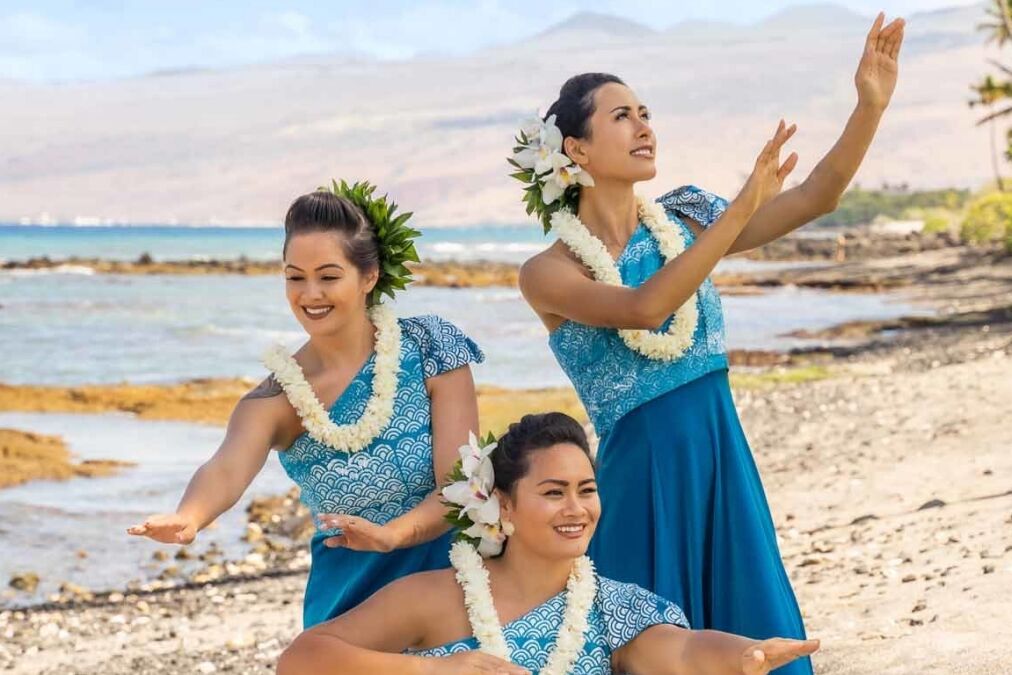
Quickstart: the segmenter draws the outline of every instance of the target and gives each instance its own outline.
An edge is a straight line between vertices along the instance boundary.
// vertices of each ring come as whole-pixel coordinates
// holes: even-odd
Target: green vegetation
[[[982,244],[997,241],[1002,241],[1007,251],[1012,253],[1012,193],[998,192],[990,192],[980,196],[970,203],[960,229],[960,235],[963,240],[971,243]]]
[[[906,219],[911,218],[924,219],[927,227],[930,213],[932,227],[939,228],[944,218],[946,225],[941,229],[945,229],[957,220],[957,216],[971,197],[970,189],[953,189],[912,191],[903,186],[886,186],[879,190],[869,190],[856,186],[844,194],[837,209],[833,212],[816,220],[815,226],[842,227],[870,223],[877,217],[883,216],[890,219]]]

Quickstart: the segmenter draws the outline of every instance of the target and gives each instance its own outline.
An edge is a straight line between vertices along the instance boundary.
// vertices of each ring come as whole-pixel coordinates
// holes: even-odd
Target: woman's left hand
[[[345,548],[357,551],[365,551],[386,553],[398,548],[400,544],[396,535],[391,529],[385,526],[376,524],[361,517],[338,514],[322,514],[317,518],[326,529],[340,529],[343,533],[324,539],[324,545],[333,548]]]
[[[883,28],[885,14],[880,12],[868,34],[864,51],[855,76],[855,82],[858,92],[859,103],[883,111],[891,99],[896,86],[898,74],[898,58],[904,35],[905,21],[901,18],[895,19]]]
[[[820,644],[818,640],[798,640],[778,638],[774,638],[751,645],[742,656],[741,675],[764,675],[772,670],[791,662],[799,658],[810,655],[818,650]]]

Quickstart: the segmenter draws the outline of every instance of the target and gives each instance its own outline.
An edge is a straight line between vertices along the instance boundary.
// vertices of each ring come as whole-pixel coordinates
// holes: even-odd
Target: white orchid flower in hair
[[[484,557],[500,554],[503,544],[506,538],[498,522],[494,524],[476,523],[463,532],[466,536],[479,539],[478,552]]]
[[[570,160],[567,156],[553,157],[553,165],[551,175],[545,177],[542,189],[542,198],[545,205],[551,204],[563,195],[566,189],[574,185],[580,185],[589,187],[595,185],[592,176]]]

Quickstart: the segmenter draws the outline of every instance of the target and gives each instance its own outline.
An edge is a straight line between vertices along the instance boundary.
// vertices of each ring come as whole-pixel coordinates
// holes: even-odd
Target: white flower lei
[[[479,553],[467,542],[456,542],[450,551],[450,560],[456,570],[456,577],[462,588],[468,615],[474,635],[482,651],[507,661],[512,660],[492,598],[488,572]],[[589,616],[597,590],[596,577],[592,561],[586,556],[582,556],[575,561],[567,583],[567,602],[562,625],[557,635],[555,647],[540,674],[545,675],[566,675],[580,656],[584,643],[584,635],[589,625]]]
[[[629,348],[651,359],[671,361],[677,359],[691,346],[698,321],[697,296],[695,292],[674,314],[674,319],[666,333],[656,333],[648,330],[620,329],[618,334]],[[597,280],[615,286],[623,285],[620,273],[603,242],[592,234],[570,208],[563,208],[551,216],[551,226],[558,236],[591,271]],[[637,197],[638,216],[657,241],[665,261],[670,261],[685,250],[685,242],[680,232],[671,226],[661,205]]]
[[[400,366],[401,331],[394,312],[382,304],[369,309],[369,318],[376,327],[375,366],[371,396],[362,415],[355,423],[337,426],[316,396],[299,365],[283,345],[273,345],[263,357],[263,362],[283,388],[290,402],[298,414],[307,433],[315,440],[339,451],[354,453],[366,448],[388,425],[392,416]]]

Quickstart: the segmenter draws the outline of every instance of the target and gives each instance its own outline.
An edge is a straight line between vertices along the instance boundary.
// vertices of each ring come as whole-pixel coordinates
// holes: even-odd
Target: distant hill
[[[430,55],[410,61],[384,62],[361,58],[314,56],[234,69],[181,71],[109,82],[50,85],[0,82],[0,222],[47,214],[65,222],[77,217],[149,222],[277,223],[292,198],[333,177],[366,178],[378,183],[426,226],[527,221],[505,162],[518,119],[552,102],[565,78],[580,71],[601,70],[621,75],[653,110],[659,142],[658,178],[641,189],[649,195],[689,182],[733,197],[781,115],[800,125],[792,146],[802,157],[795,177],[800,180],[835,140],[855,102],[853,75],[870,19],[837,6],[821,4],[789,9],[752,26],[696,21],[677,23],[665,30],[601,14],[581,13],[526,40],[458,58]],[[857,180],[865,187],[904,182],[913,188],[974,187],[991,178],[988,131],[973,125],[980,111],[968,109],[969,84],[987,70],[986,59],[995,54],[975,28],[985,14],[975,5],[910,15],[899,90]]]

